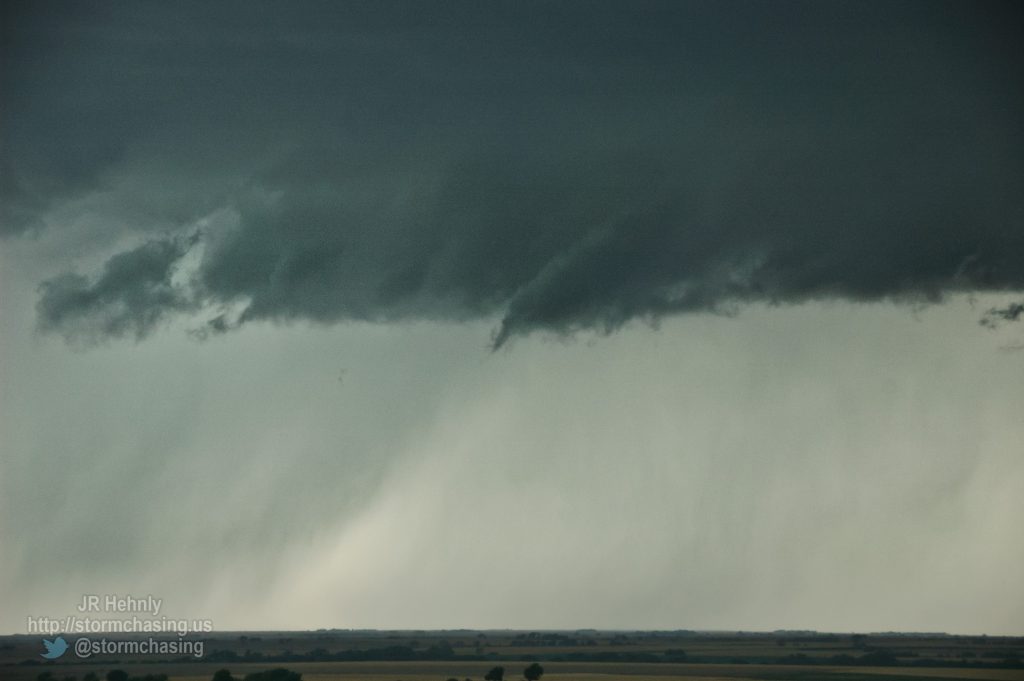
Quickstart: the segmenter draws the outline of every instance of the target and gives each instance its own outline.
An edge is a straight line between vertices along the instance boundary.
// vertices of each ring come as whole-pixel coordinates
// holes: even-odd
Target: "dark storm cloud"
[[[182,311],[193,307],[186,292],[171,281],[176,263],[196,240],[173,238],[150,241],[132,250],[115,255],[107,261],[100,276],[94,282],[79,274],[66,273],[43,283],[40,287],[40,298],[37,305],[40,329],[62,333],[69,341],[89,342],[109,336],[143,338],[171,311]]]
[[[1013,322],[1018,321],[1024,314],[1024,303],[1012,303],[1001,308],[997,307],[989,309],[980,321],[981,324],[990,328],[995,328],[1004,322],[1010,321]]]
[[[22,230],[67,196],[104,187],[115,195],[124,176],[151,190],[123,197],[142,231],[189,223],[218,206],[231,210],[238,220],[205,231],[204,255],[187,292],[168,287],[169,260],[157,277],[94,282],[65,274],[44,284],[40,324],[66,332],[79,323],[117,335],[145,335],[155,321],[200,301],[217,311],[203,333],[220,333],[252,320],[463,319],[499,314],[495,345],[534,330],[614,329],[629,321],[690,310],[729,310],[749,300],[783,303],[822,299],[939,301],[947,292],[1024,290],[1024,61],[1020,56],[1021,12],[1014,3],[749,3],[302,4],[299,9],[277,5],[112,5],[65,14],[52,6],[18,13],[4,40],[9,111],[4,116],[6,232]],[[230,318],[218,310],[231,304],[243,311]]]

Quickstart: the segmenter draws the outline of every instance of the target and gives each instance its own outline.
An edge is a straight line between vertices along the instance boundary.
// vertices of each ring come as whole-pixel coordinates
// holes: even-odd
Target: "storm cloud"
[[[0,633],[26,633],[26,618],[70,616],[84,594],[153,594],[173,618],[210,619],[219,631],[466,627],[866,631],[938,631],[1019,635],[1024,628],[1021,522],[1024,512],[1024,362],[1019,361],[1024,317],[1024,101],[1020,2],[600,2],[7,2],[0,10]],[[599,342],[551,343],[550,337],[606,334]]]
[[[186,310],[192,307],[186,291],[171,282],[176,263],[194,241],[175,239],[150,241],[137,248],[114,256],[105,265],[102,273],[94,282],[79,274],[68,273],[46,281],[40,287],[41,293],[37,308],[42,330],[63,332],[68,340],[90,342],[106,336],[144,338],[171,311]]]
[[[495,347],[530,332],[612,331],[629,322],[694,310],[730,312],[753,301],[783,304],[820,300],[936,302],[951,292],[1024,291],[1024,60],[1020,55],[1021,10],[1015,3],[685,3],[309,4],[301,15],[275,4],[170,7],[135,3],[94,8],[54,5],[9,8],[4,37],[4,234],[69,229],[58,207],[90,200],[113,234],[141,243],[111,255],[95,277],[59,272],[42,283],[38,326],[68,336],[144,336],[172,315],[188,314],[202,337],[257,320],[314,322],[501,319],[491,338]],[[189,253],[195,253],[187,278],[174,282]]]

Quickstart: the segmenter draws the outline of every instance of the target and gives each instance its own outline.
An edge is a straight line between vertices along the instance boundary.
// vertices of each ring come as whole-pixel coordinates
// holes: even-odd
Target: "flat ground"
[[[1011,666],[1024,655],[1024,638],[978,636],[817,634],[812,632],[738,633],[704,632],[516,632],[508,631],[379,632],[333,631],[307,632],[217,632],[188,637],[204,641],[204,657],[198,660],[166,660],[140,656],[80,661],[69,651],[58,663],[41,661],[41,636],[0,636],[0,681],[33,681],[48,671],[56,681],[81,680],[90,671],[102,678],[111,669],[125,669],[132,677],[166,673],[171,681],[209,681],[217,669],[228,668],[238,680],[251,673],[282,667],[301,673],[304,681],[481,681],[491,667],[505,666],[505,681],[522,681],[522,669],[538,660],[546,670],[542,681],[889,681],[962,680],[969,681],[1024,681],[1024,668]],[[69,644],[78,637],[67,635]]]

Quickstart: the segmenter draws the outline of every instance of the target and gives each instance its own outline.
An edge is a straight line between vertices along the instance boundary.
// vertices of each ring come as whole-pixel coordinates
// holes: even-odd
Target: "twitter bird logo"
[[[56,659],[62,656],[67,651],[68,645],[63,637],[57,637],[52,642],[45,639],[42,641],[47,651],[47,652],[40,655],[42,657],[46,659]]]

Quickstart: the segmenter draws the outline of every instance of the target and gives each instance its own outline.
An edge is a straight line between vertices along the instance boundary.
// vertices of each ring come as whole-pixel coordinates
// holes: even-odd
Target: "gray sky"
[[[413,627],[566,627],[899,629],[1021,634],[1024,467],[1024,332],[1018,324],[1024,279],[1024,67],[1019,51],[1022,13],[1016,3],[528,3],[80,4],[7,2],[0,27],[0,164],[0,631],[23,632],[27,615],[68,615],[83,593],[153,593],[173,616],[212,618],[218,628]]]

